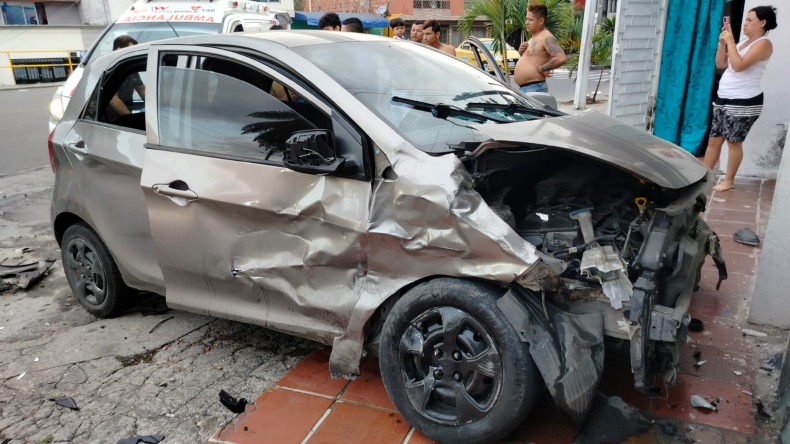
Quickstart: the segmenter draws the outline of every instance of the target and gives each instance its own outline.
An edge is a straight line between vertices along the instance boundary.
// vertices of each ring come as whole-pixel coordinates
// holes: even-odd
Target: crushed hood
[[[540,147],[572,151],[588,157],[595,158],[627,171],[643,179],[665,188],[676,189],[682,188],[697,182],[705,177],[707,170],[697,159],[679,147],[652,135],[643,130],[619,123],[612,118],[596,112],[591,112],[579,115],[547,118],[538,120],[500,124],[474,124],[475,129],[495,141],[505,143],[527,144]],[[497,146],[485,143],[474,152],[475,157]]]

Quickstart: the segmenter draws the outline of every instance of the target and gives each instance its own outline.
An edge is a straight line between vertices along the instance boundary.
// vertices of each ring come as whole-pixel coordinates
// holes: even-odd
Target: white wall
[[[773,4],[777,9],[777,28],[769,32],[768,37],[773,45],[773,52],[764,75],[762,83],[765,98],[763,111],[744,142],[744,158],[738,172],[738,176],[776,177],[782,157],[782,146],[781,141],[790,120],[790,83],[787,79],[790,68],[790,2],[774,0]],[[770,5],[771,1],[761,0],[746,0],[744,19],[748,10],[757,6]],[[722,151],[721,164],[722,170],[726,170],[727,150],[726,146]]]
[[[134,3],[134,0],[111,0],[113,1],[106,0],[109,4],[109,10],[112,22],[114,21]]]

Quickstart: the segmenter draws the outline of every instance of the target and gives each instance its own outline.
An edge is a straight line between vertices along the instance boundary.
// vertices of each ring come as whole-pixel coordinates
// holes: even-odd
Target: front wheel
[[[379,357],[383,382],[394,404],[411,425],[430,438],[440,442],[457,443],[486,443],[501,440],[518,427],[531,410],[536,394],[536,370],[527,345],[523,343],[495,303],[499,295],[489,287],[481,283],[445,278],[425,282],[410,290],[395,304],[384,325]]]

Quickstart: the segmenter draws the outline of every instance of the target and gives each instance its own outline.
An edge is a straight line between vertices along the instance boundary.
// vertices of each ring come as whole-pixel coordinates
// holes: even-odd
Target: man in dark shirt
[[[116,121],[123,116],[131,114],[130,106],[133,102],[133,98],[134,92],[137,92],[141,99],[145,99],[145,86],[138,73],[134,71],[125,79],[114,96],[110,101],[107,111],[107,117],[110,122]],[[123,35],[116,38],[113,43],[113,51],[129,47],[138,43],[131,36]]]

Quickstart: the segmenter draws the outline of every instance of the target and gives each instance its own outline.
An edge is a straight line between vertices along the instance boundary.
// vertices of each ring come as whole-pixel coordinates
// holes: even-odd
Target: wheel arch
[[[64,233],[71,226],[78,223],[82,223],[84,224],[95,233],[96,231],[85,220],[73,213],[67,212],[56,215],[53,226],[55,238],[58,245],[61,245]]]

